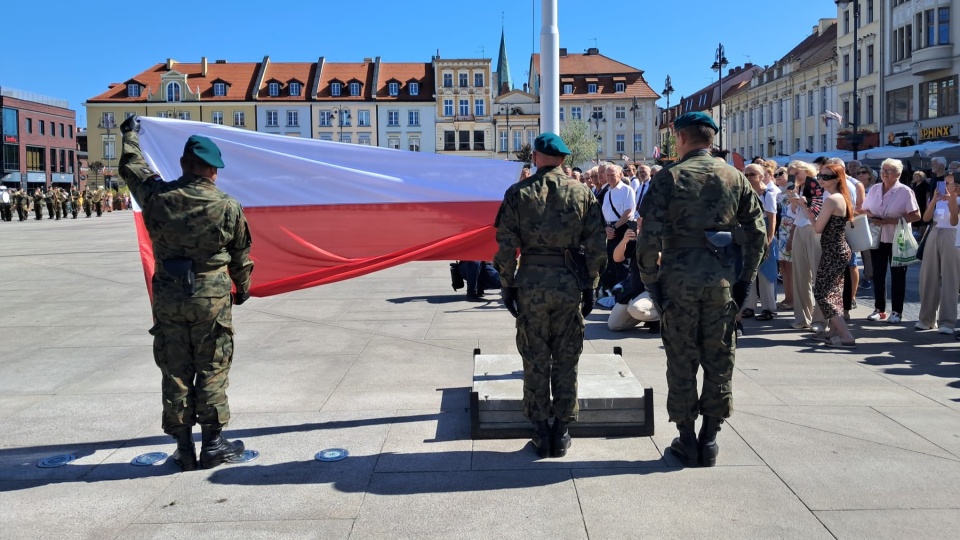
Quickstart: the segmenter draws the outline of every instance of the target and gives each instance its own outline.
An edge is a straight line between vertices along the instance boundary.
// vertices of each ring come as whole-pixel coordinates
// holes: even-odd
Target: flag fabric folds
[[[490,260],[496,248],[493,223],[505,190],[518,179],[522,163],[421,153],[268,134],[197,122],[141,117],[140,143],[146,161],[167,181],[180,177],[179,159],[188,136],[198,134],[211,138],[221,150],[226,167],[218,172],[217,186],[243,204],[253,239],[252,257],[256,264],[251,295],[268,296],[355,277],[415,260]],[[134,205],[141,254],[149,286],[154,264],[150,242],[142,223],[139,207]]]

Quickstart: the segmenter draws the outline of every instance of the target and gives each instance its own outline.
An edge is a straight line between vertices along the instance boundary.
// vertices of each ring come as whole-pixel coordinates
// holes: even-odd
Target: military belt
[[[521,264],[552,266],[564,266],[566,265],[564,256],[559,254],[551,255],[530,254],[530,255],[521,255]]]
[[[707,246],[705,239],[701,237],[685,237],[664,237],[662,240],[662,245],[663,249],[687,249],[706,248]]]

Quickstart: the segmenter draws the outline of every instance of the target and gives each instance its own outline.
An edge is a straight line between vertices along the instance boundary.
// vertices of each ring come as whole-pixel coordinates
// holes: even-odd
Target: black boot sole
[[[689,457],[671,447],[668,448],[675,457],[686,467],[697,467],[699,464],[699,458],[696,457],[694,458]]]

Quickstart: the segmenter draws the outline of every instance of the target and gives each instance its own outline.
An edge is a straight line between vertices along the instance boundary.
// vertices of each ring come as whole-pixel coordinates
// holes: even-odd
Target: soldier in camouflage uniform
[[[73,219],[77,219],[78,214],[79,210],[80,193],[75,187],[71,189],[70,197],[70,208]]]
[[[143,222],[152,242],[156,262],[152,285],[152,304],[155,323],[150,332],[154,337],[154,357],[162,373],[163,414],[161,427],[178,442],[174,460],[185,470],[196,469],[197,461],[191,427],[199,422],[202,433],[200,467],[211,468],[240,456],[244,449],[243,442],[225,440],[220,433],[230,418],[226,389],[233,352],[232,304],[242,304],[249,296],[253,263],[249,256],[251,239],[241,205],[215,187],[218,169],[225,167],[219,149],[207,137],[193,136],[189,137],[180,161],[184,175],[172,182],[165,182],[145,163],[139,147],[139,118],[134,116],[127,119],[121,126],[123,149],[119,171],[142,209]],[[231,283],[237,291],[231,296]]]
[[[16,207],[18,214],[19,221],[24,221],[29,217],[30,198],[29,194],[25,190],[21,189],[17,191]]]
[[[39,188],[37,188],[34,193],[33,198],[33,204],[35,215],[35,220],[42,220],[42,211],[44,200],[43,194]]]
[[[55,196],[53,188],[49,188],[44,195],[44,202],[46,206],[48,214],[48,219],[54,219],[55,212],[54,211],[54,200]],[[59,215],[57,215],[56,219],[59,219]]]
[[[535,425],[534,445],[540,457],[562,457],[571,443],[567,425],[578,418],[577,387],[577,367],[583,346],[584,322],[596,301],[594,290],[606,261],[605,237],[600,206],[587,186],[566,176],[559,167],[569,151],[561,139],[553,133],[543,133],[535,141],[533,155],[537,173],[511,186],[506,192],[496,220],[498,250],[492,262],[501,276],[503,301],[517,321],[517,347],[523,359],[524,379],[523,403],[525,416]],[[519,249],[520,255],[519,271],[516,257]]]
[[[84,213],[85,213],[87,218],[90,218],[92,214],[92,193],[89,187],[90,186],[86,186],[82,197],[83,201],[82,204]]]
[[[98,188],[92,195],[92,203],[93,207],[96,211],[97,217],[101,217],[103,210],[103,204],[104,192],[103,188]]]
[[[723,421],[732,411],[732,378],[735,355],[735,318],[757,273],[765,243],[765,229],[760,201],[741,172],[710,156],[710,148],[718,128],[710,116],[700,112],[684,114],[675,120],[679,161],[656,175],[640,207],[642,230],[637,240],[637,255],[644,284],[662,313],[661,331],[667,357],[668,409],[670,420],[676,423],[680,434],[669,448],[687,465],[715,466],[718,450],[716,436]],[[702,366],[704,374],[702,391],[698,397],[697,372]],[[698,438],[694,431],[698,414],[704,417]],[[658,253],[662,251],[661,266],[657,266]]]

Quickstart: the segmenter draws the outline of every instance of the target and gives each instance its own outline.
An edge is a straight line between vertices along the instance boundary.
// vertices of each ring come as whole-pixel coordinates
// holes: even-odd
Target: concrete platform
[[[653,388],[644,388],[623,360],[621,348],[615,346],[613,354],[582,354],[578,366],[578,399],[580,411],[578,421],[569,425],[570,435],[578,437],[651,436],[654,432]],[[482,354],[479,348],[474,353],[474,376],[471,397],[471,434],[474,439],[507,438],[528,438],[533,432],[532,425],[524,415],[522,403],[523,387],[522,359],[519,354]]]

